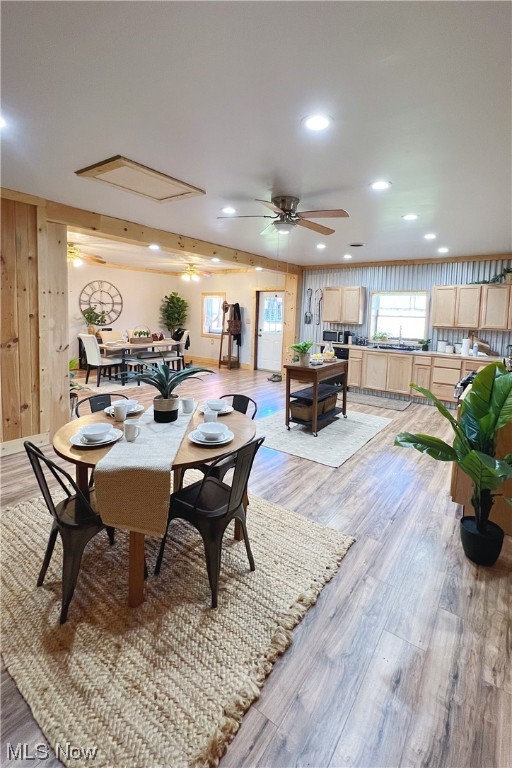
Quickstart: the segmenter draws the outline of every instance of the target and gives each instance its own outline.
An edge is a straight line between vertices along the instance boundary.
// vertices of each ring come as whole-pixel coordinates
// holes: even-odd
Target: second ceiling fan
[[[312,218],[333,218],[335,217],[346,218],[350,215],[343,209],[327,210],[297,211],[297,207],[299,202],[299,198],[292,196],[275,196],[269,201],[261,200],[257,199],[256,201],[261,203],[276,214],[275,216],[264,215],[234,216],[226,216],[217,218],[267,218],[272,220],[269,224],[262,232],[266,232],[272,228],[280,232],[284,233],[297,225],[305,227],[320,234],[327,235],[333,234],[335,230],[325,226],[308,220]]]

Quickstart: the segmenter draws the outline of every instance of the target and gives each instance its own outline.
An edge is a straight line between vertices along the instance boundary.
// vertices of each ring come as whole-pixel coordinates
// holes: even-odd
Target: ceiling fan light
[[[73,266],[73,267],[77,268],[82,267],[84,263],[82,259],[79,257],[74,257],[71,262]]]
[[[191,280],[195,282],[198,282],[200,279],[198,275],[196,274],[192,274],[191,276]]]
[[[188,273],[184,273],[181,275],[181,279],[188,282],[191,279],[189,274]]]
[[[293,222],[279,220],[273,222],[274,228],[281,234],[289,234],[294,224]]]

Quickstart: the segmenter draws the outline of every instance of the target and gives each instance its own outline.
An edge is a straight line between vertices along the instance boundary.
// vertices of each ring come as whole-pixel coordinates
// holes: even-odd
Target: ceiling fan
[[[263,230],[262,234],[272,229],[284,234],[288,232],[297,225],[305,227],[320,234],[327,235],[333,234],[336,230],[308,220],[312,218],[329,218],[340,217],[345,218],[350,215],[344,209],[303,211],[297,211],[299,198],[291,196],[275,196],[269,201],[256,199],[261,203],[276,214],[275,216],[264,215],[246,216],[222,216],[217,218],[268,218],[272,219],[269,225]]]
[[[186,269],[180,276],[182,280],[187,281],[199,281],[200,277],[211,277],[213,274],[199,270],[195,264],[189,263]]]
[[[67,242],[67,261],[77,268],[84,262],[97,265],[100,264],[106,264],[106,261],[102,257],[85,254],[72,242]]]

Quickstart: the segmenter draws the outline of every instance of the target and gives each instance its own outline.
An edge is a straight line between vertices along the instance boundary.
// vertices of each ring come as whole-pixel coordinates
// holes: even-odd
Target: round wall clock
[[[123,307],[123,302],[122,297],[119,291],[112,283],[100,280],[96,280],[87,284],[81,291],[79,299],[79,305],[82,312],[88,308],[94,308],[97,313],[105,312],[105,319],[103,323],[96,323],[99,325],[106,325],[115,321],[121,314]]]

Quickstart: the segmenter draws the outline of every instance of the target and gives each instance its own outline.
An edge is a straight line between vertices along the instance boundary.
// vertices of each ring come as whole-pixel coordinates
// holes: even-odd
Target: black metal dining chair
[[[234,466],[234,471],[231,486],[215,478],[215,468],[222,459],[212,463],[209,467],[203,479],[179,490],[171,495],[166,531],[161,543],[155,569],[155,574],[160,573],[170,523],[179,517],[194,526],[203,539],[208,577],[212,596],[211,607],[216,609],[218,600],[218,585],[221,563],[222,540],[226,529],[232,520],[238,520],[241,525],[251,572],[256,569],[248,537],[244,501],[246,497],[249,477],[256,453],[264,440],[262,436],[228,455]]]
[[[93,395],[82,399],[78,401],[75,407],[75,415],[80,418],[80,409],[85,403],[89,403],[90,411],[92,413],[99,412],[112,405],[112,397],[122,399],[129,399],[126,395],[120,394],[99,394],[97,395]]]
[[[69,608],[77,582],[83,553],[90,540],[105,528],[111,545],[114,543],[114,530],[104,525],[94,508],[94,495],[85,496],[68,473],[43,454],[41,450],[31,442],[25,441],[24,446],[46,504],[53,519],[53,523],[44,558],[37,582],[37,587],[42,586],[53,552],[57,536],[60,535],[63,548],[62,587],[62,597],[60,619],[61,624],[66,622]],[[65,499],[55,503],[47,481],[47,475],[54,478],[66,495]]]
[[[255,417],[258,409],[257,402],[245,394],[228,394],[220,396],[220,399],[231,399],[231,404],[234,409],[235,410],[250,416],[253,421]]]

